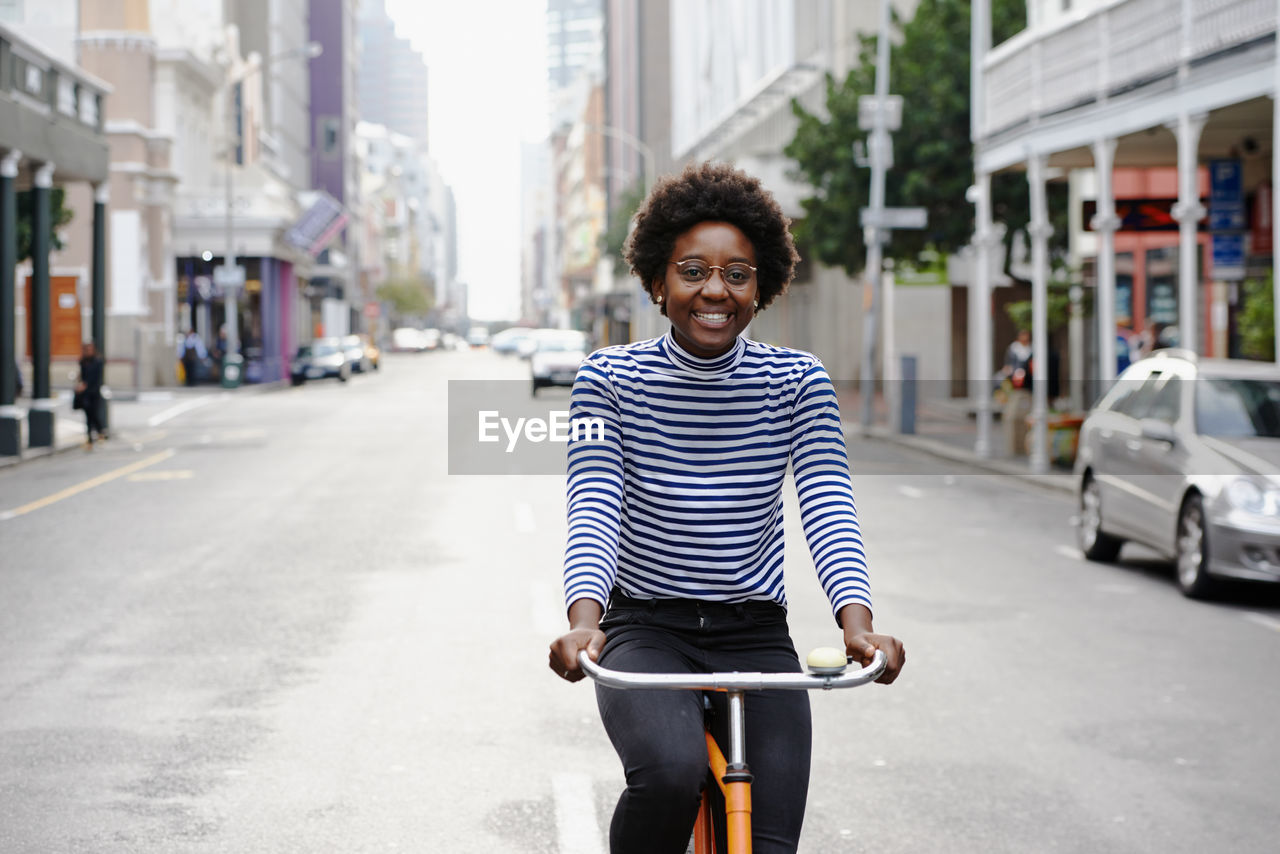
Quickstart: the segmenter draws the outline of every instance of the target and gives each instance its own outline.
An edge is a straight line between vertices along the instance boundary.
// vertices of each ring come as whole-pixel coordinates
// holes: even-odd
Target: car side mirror
[[[1140,433],[1143,438],[1167,443],[1171,445],[1177,444],[1176,433],[1172,425],[1166,422],[1154,419],[1143,419],[1140,423]]]

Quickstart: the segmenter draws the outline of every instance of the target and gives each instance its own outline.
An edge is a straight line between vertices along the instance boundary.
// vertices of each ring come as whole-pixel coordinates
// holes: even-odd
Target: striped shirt
[[[708,360],[684,352],[669,333],[664,337],[597,350],[580,367],[571,395],[567,498],[568,532],[564,569],[565,605],[585,597],[606,605],[613,586],[635,598],[688,598],[729,602],[772,600],[785,606],[782,485],[789,460],[795,477],[803,526],[819,579],[835,613],[851,602],[871,606],[867,564],[853,497],[848,461],[834,388],[822,362],[807,352],[770,346],[739,337],[731,351]]]

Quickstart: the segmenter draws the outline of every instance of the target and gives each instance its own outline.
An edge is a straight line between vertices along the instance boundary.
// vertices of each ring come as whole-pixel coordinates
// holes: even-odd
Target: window
[[[1170,375],[1154,394],[1146,417],[1172,424],[1177,421],[1181,410],[1182,381],[1177,375]]]
[[[1142,384],[1115,405],[1113,409],[1124,414],[1137,419],[1148,417],[1147,413],[1165,375],[1161,371],[1157,370],[1152,372]]]
[[[334,159],[339,155],[341,139],[341,118],[337,116],[320,116],[317,120],[317,128],[318,146],[320,155],[327,159]]]
[[[1195,409],[1197,430],[1200,434],[1228,438],[1255,437],[1280,437],[1280,383],[1265,380],[1210,378],[1196,384]]]

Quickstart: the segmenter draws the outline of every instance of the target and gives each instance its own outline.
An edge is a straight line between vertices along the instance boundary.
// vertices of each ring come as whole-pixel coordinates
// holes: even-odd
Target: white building
[[[1277,89],[1276,4],[1273,0],[1079,0],[1068,8],[1057,0],[1033,0],[1027,4],[1027,29],[1000,45],[991,46],[991,0],[974,2],[972,133],[975,149],[979,302],[989,302],[990,252],[999,236],[988,200],[991,174],[1008,170],[1026,171],[1032,221],[1033,349],[1045,348],[1046,243],[1050,234],[1044,200],[1046,182],[1057,179],[1073,181],[1074,253],[1089,261],[1097,289],[1097,360],[1087,374],[1104,382],[1115,375],[1117,314],[1130,307],[1135,331],[1142,332],[1167,309],[1180,345],[1206,355],[1229,355],[1231,318],[1238,305],[1240,279],[1272,269],[1273,180]],[[1151,191],[1147,209],[1167,208],[1164,215],[1177,230],[1177,239],[1156,247],[1138,237],[1144,226],[1127,215],[1120,180],[1128,170],[1152,176],[1161,168],[1174,177],[1168,192]],[[1044,397],[1039,394],[1033,409],[1039,425],[1031,464],[1044,467]],[[1117,276],[1132,276],[1131,307],[1117,302]],[[990,341],[981,310],[974,315],[973,340]],[[1093,196],[1090,217],[1081,210],[1085,195]],[[1117,243],[1132,239],[1133,249],[1118,253]]]

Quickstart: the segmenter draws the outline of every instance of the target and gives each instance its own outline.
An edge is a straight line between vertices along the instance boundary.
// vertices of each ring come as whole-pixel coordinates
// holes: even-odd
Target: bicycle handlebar
[[[602,667],[591,660],[585,650],[580,650],[578,659],[581,669],[599,684],[620,689],[656,688],[721,691],[762,690],[827,690],[860,686],[878,678],[886,667],[887,660],[883,651],[877,649],[869,666],[836,674],[734,672],[722,673],[639,673],[613,670]]]

